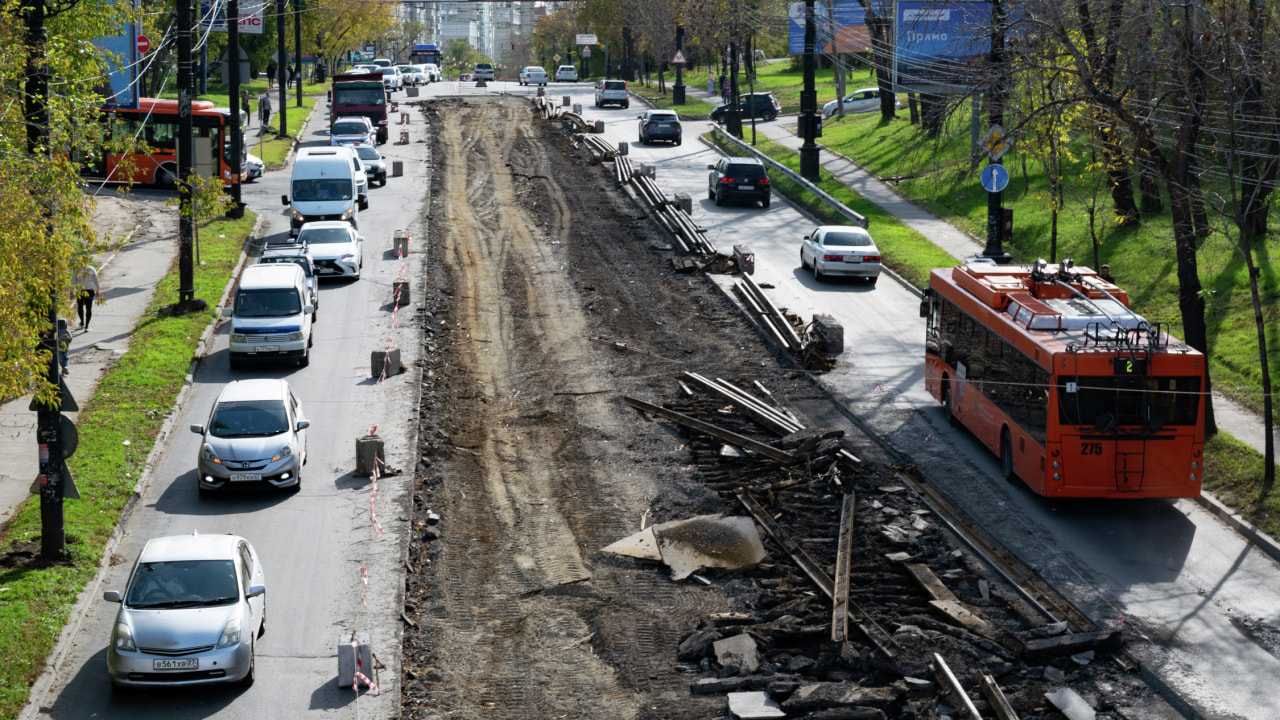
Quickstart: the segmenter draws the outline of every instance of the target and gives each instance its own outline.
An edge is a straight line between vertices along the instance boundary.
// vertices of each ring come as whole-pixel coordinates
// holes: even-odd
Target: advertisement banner
[[[895,16],[895,51],[893,81],[895,91],[940,94],[966,93],[982,80],[991,44],[991,3],[986,0],[897,0]]]
[[[137,25],[130,21],[121,28],[121,34],[98,39],[93,43],[106,60],[109,71],[97,91],[104,97],[103,108],[119,108],[136,109],[138,105],[139,87],[137,80],[139,59]],[[139,6],[136,0],[122,0],[137,12]]]
[[[239,32],[243,34],[263,34],[265,27],[264,17],[266,4],[266,0],[240,0],[239,7]],[[201,7],[200,25],[203,30],[223,33],[227,32],[226,4],[224,0],[202,0]]]
[[[815,52],[830,54],[836,53],[865,52],[871,50],[870,37],[866,26],[865,11],[859,0],[818,0],[814,3],[815,25]],[[793,55],[799,55],[804,53],[805,2],[790,2],[788,6],[788,52]],[[891,13],[891,0],[873,0],[872,8],[878,11],[882,17],[888,18]]]

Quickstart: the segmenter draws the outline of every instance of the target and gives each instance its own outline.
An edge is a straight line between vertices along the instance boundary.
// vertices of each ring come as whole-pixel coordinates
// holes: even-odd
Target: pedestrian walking
[[[58,359],[62,375],[69,375],[68,364],[68,356],[69,348],[72,338],[66,318],[57,318],[56,340],[58,347]]]
[[[275,60],[271,58],[267,65],[268,88],[273,87],[276,78],[277,64]]]
[[[259,98],[258,107],[261,127],[263,132],[269,126],[272,107],[270,93],[265,93]]]
[[[249,90],[240,90],[240,123],[246,127],[253,126],[253,114],[249,109]]]
[[[708,76],[707,80],[708,84],[708,88],[707,92],[709,97],[715,95],[715,79],[714,72],[709,69],[708,72]]]
[[[73,290],[75,294],[78,321],[78,325],[84,332],[88,332],[91,322],[94,302],[100,294],[100,278],[97,270],[92,264],[87,264],[82,268],[78,269],[73,276]]]
[[[722,103],[726,105],[730,102],[730,82],[727,74],[721,74],[721,83]]]

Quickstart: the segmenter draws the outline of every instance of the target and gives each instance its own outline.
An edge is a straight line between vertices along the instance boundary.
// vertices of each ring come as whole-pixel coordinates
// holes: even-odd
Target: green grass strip
[[[118,524],[161,428],[174,405],[204,329],[217,317],[217,304],[235,267],[255,219],[251,212],[242,220],[217,220],[200,228],[199,263],[195,269],[195,295],[209,304],[209,310],[180,317],[159,316],[158,308],[178,300],[177,264],[158,286],[154,298],[132,338],[127,352],[107,371],[92,399],[78,398],[82,410],[77,422],[80,440],[76,454],[68,462],[82,499],[63,501],[69,563],[44,566],[27,561],[40,553],[41,525],[39,496],[34,496],[22,505],[0,539],[4,563],[0,568],[0,652],[7,660],[0,664],[0,720],[17,717],[71,613],[79,594],[96,573],[106,544]]]

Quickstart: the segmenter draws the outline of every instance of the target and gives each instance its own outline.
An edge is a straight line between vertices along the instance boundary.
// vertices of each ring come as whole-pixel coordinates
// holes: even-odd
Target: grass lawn
[[[22,560],[24,551],[39,557],[41,530],[39,496],[33,497],[19,508],[0,540],[0,551],[8,561],[0,569],[0,587],[4,601],[0,606],[0,649],[7,661],[0,665],[0,719],[15,718],[28,698],[30,685],[37,679],[84,586],[96,574],[106,542],[112,534],[142,472],[147,457],[181,387],[202,332],[217,315],[216,306],[256,219],[250,212],[241,220],[216,220],[200,227],[200,263],[195,269],[195,296],[209,303],[208,311],[180,317],[160,317],[156,309],[177,299],[178,275],[176,265],[156,289],[155,298],[131,339],[129,351],[107,371],[95,395],[83,403],[77,424],[80,440],[76,455],[67,460],[82,499],[64,502],[65,532],[70,558],[66,564],[45,565],[36,560]]]
[[[1016,148],[1003,159],[1012,176],[1002,202],[1014,211],[1014,239],[1006,248],[1019,262],[1070,258],[1088,268],[1107,263],[1139,313],[1150,321],[1164,323],[1174,335],[1182,336],[1171,220],[1166,206],[1164,213],[1144,215],[1140,226],[1125,228],[1114,223],[1109,195],[1086,147],[1075,147],[1078,159],[1064,172],[1068,185],[1057,220],[1057,255],[1051,254],[1050,239],[1053,224],[1046,174],[1033,155]],[[876,176],[905,178],[897,188],[935,214],[981,237],[985,237],[987,197],[970,165],[969,105],[958,107],[951,122],[937,139],[910,123],[904,95],[904,108],[894,120],[884,121],[877,112],[826,119],[820,144],[854,159]],[[1244,259],[1231,242],[1234,232],[1228,223],[1210,218],[1215,230],[1201,243],[1198,258],[1209,324],[1210,372],[1214,388],[1259,411],[1262,402],[1256,331]],[[1208,474],[1207,488],[1231,487],[1228,496],[1242,500],[1234,506],[1275,535],[1280,529],[1273,511],[1247,511],[1248,487],[1256,488],[1261,476],[1261,457],[1245,446],[1223,438],[1210,444],[1221,478]],[[955,263],[947,257],[918,252],[893,221],[874,216],[868,205],[837,194],[845,204],[872,218],[872,229],[889,265],[919,286],[931,268]],[[1280,276],[1271,258],[1280,254],[1280,230],[1273,230],[1255,249],[1255,263],[1259,268],[1270,364],[1274,374],[1280,367]],[[797,110],[804,77],[786,62],[760,65],[755,89],[772,91],[787,112]],[[837,97],[831,69],[819,72],[816,81],[819,105]],[[876,84],[869,71],[855,71],[846,75],[846,91]],[[797,169],[798,157],[777,145],[758,146],[775,159]],[[774,186],[790,196],[783,181]],[[1225,191],[1206,182],[1206,190]],[[823,190],[836,193],[824,180]]]

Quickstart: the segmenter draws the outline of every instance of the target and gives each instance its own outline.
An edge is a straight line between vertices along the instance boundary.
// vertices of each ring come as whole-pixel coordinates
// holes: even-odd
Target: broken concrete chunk
[[[1077,664],[1083,666],[1089,665],[1094,660],[1094,650],[1090,650],[1071,656],[1071,660]]]
[[[1047,681],[1053,683],[1064,683],[1066,680],[1066,674],[1062,670],[1050,665],[1045,667],[1043,673],[1043,678]]]
[[[747,516],[735,516],[707,515],[655,525],[653,529],[662,561],[672,569],[672,580],[681,580],[700,569],[710,567],[738,569],[755,565],[765,558],[765,552],[753,519]]]
[[[751,678],[738,677],[736,678],[701,678],[690,685],[690,692],[697,695],[714,695],[737,691],[749,686],[752,681]]]
[[[931,525],[921,517],[917,515],[913,515],[911,519],[911,527],[918,531],[926,531]]]
[[[1065,620],[1059,622],[1033,629],[1032,634],[1038,637],[1051,637],[1065,633],[1069,625]]]
[[[908,693],[918,697],[933,691],[934,684],[931,680],[907,676],[903,678],[903,683]]]
[[[721,667],[734,673],[743,675],[753,673],[759,668],[760,662],[758,647],[754,638],[745,632],[738,635],[713,642],[713,647],[716,654],[716,658]]]
[[[748,456],[738,447],[728,444],[722,444],[719,454],[721,457],[730,458],[744,458]]]
[[[880,486],[878,490],[885,493],[896,493],[905,491],[907,489],[903,486]]]
[[[662,558],[652,526],[641,531],[609,545],[602,549],[606,552],[648,560],[661,561]]]
[[[782,704],[783,709],[790,713],[801,713],[833,708],[840,708],[856,706],[878,709],[888,708],[897,703],[900,693],[889,687],[875,688],[865,688],[853,682],[841,682],[837,683],[815,683],[803,685]]]
[[[709,630],[698,630],[680,642],[678,648],[678,660],[686,662],[697,661],[709,655],[712,644],[722,638],[722,633]]]
[[[904,552],[895,552],[893,553],[888,553],[885,557],[891,561],[896,562],[909,562],[913,557],[910,553]]]
[[[730,712],[734,718],[748,719],[753,718],[779,718],[786,717],[786,714],[776,702],[765,691],[750,691],[748,692],[737,692],[728,694],[728,703]]]
[[[1052,692],[1044,694],[1046,698],[1070,720],[1096,720],[1096,713],[1090,705],[1074,691],[1069,688],[1060,688]]]

